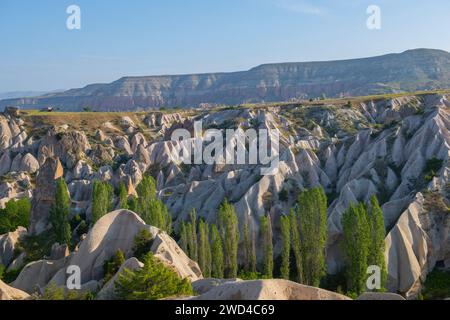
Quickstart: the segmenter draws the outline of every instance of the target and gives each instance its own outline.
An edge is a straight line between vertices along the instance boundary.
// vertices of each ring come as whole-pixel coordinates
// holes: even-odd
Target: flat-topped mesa
[[[66,111],[80,111],[87,106],[98,111],[118,111],[143,109],[153,107],[196,107],[204,104],[217,105],[238,105],[244,103],[254,103],[284,101],[315,98],[323,96],[332,97],[364,95],[383,93],[410,92],[450,87],[450,54],[441,50],[420,49],[369,58],[336,61],[265,64],[246,71],[237,72],[135,77],[125,77],[108,84],[92,84],[80,89],[74,89],[59,93],[54,93],[34,98],[11,99],[0,101],[0,107],[16,105],[35,109],[51,105]]]

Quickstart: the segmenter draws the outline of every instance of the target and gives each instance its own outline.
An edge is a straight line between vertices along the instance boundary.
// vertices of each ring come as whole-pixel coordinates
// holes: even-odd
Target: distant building
[[[52,107],[47,107],[43,108],[39,111],[44,112],[53,112],[54,110],[54,108]]]

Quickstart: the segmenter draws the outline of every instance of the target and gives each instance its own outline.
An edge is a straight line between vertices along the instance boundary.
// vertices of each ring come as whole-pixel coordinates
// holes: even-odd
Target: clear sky
[[[113,81],[123,76],[212,72],[245,70],[263,63],[294,61],[329,60],[371,56],[422,47],[450,50],[450,0],[205,0],[14,0],[0,0],[0,92],[24,90],[49,90],[81,87],[90,83]],[[66,28],[67,6],[77,4],[81,9],[81,30],[70,30]],[[366,27],[367,7],[373,4],[381,7],[381,30],[370,30]]]

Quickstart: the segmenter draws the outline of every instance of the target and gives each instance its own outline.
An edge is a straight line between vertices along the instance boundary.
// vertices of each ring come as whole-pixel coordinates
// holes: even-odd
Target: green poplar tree
[[[250,272],[251,248],[252,244],[251,243],[249,226],[248,222],[248,218],[249,217],[245,216],[244,221],[242,233],[243,233],[243,257],[244,263],[243,268],[245,272]]]
[[[189,256],[188,247],[188,239],[187,230],[185,222],[181,222],[180,231],[180,246],[183,251]]]
[[[211,243],[211,255],[212,267],[211,269],[212,277],[217,278],[224,278],[224,255],[223,251],[222,240],[219,234],[219,230],[215,224],[211,224],[211,238],[210,236]]]
[[[129,209],[128,200],[128,194],[127,189],[124,183],[122,182],[120,182],[119,187],[119,205],[120,209]]]
[[[237,254],[239,238],[238,219],[233,205],[231,204],[225,199],[219,209],[218,215],[220,235],[222,239],[224,252],[224,258],[225,276],[228,278],[236,278],[238,269],[237,264]]]
[[[270,216],[264,216],[260,218],[260,240],[262,245],[263,257],[263,276],[266,278],[273,278],[273,252],[272,233],[272,229]]]
[[[212,271],[212,255],[211,248],[210,235],[210,231],[209,224],[205,223],[205,227],[206,241],[205,245],[206,263],[207,269],[205,275],[206,273],[206,277],[211,277]]]
[[[281,261],[280,272],[281,278],[289,280],[290,272],[290,263],[291,241],[291,229],[290,220],[288,216],[282,216],[280,221],[281,235],[282,244],[281,255]]]
[[[320,187],[303,192],[299,195],[297,211],[299,222],[301,245],[303,280],[306,285],[318,287],[322,278],[326,274],[325,251],[327,239],[327,201],[325,191]]]
[[[136,197],[135,196],[131,196],[128,201],[128,209],[136,213],[138,213],[138,202]]]
[[[301,244],[299,232],[298,222],[298,218],[293,209],[292,209],[289,215],[291,236],[291,249],[294,254],[296,270],[297,278],[297,283],[303,283],[303,272],[302,265],[303,267],[301,252]]]
[[[156,197],[156,183],[152,176],[144,176],[136,191],[138,195],[136,203],[131,205],[136,207],[135,212],[144,220],[146,224],[154,226],[170,234],[172,230],[172,218],[164,203]]]
[[[93,182],[92,205],[92,222],[95,224],[99,219],[112,210],[114,191],[112,186],[109,183],[96,180]]]
[[[383,214],[377,199],[375,195],[373,195],[370,200],[370,204],[368,208],[368,220],[370,232],[369,238],[368,264],[369,266],[374,265],[380,267],[381,271],[381,286],[380,290],[384,290],[387,278],[387,271],[385,259],[385,239],[386,235],[385,224]]]
[[[367,263],[369,255],[370,227],[367,218],[367,214],[365,206],[362,204],[357,205],[351,205],[344,213],[342,217],[343,235],[344,236],[343,245],[346,263],[346,267],[347,289],[350,295],[359,295],[365,291],[367,276]]]
[[[207,278],[211,276],[211,250],[209,242],[208,233],[208,225],[202,220],[200,220],[198,228],[199,237],[198,250],[198,260],[201,271],[202,269],[203,276]]]
[[[56,241],[61,244],[70,244],[71,234],[70,223],[69,225],[68,219],[70,211],[70,198],[67,186],[63,178],[59,178],[56,183],[56,188],[55,199],[50,209],[50,214],[49,219],[51,223],[53,232],[55,236]]]
[[[196,212],[194,209],[190,211],[189,215],[190,221],[184,224],[185,231],[186,235],[187,253],[191,259],[198,262],[198,237],[196,225]]]

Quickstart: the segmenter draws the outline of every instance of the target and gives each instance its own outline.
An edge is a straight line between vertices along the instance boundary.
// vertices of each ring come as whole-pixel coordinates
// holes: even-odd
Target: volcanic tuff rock
[[[329,97],[364,95],[404,91],[412,91],[450,87],[450,54],[444,51],[424,49],[405,51],[400,54],[391,54],[370,58],[338,61],[270,64],[262,65],[244,72],[136,77],[125,77],[109,84],[93,84],[80,89],[74,89],[63,92],[48,94],[40,97],[4,100],[0,101],[0,107],[11,106],[22,106],[36,109],[50,105],[66,110],[82,111],[85,106],[90,106],[96,110],[111,111],[135,110],[140,108],[157,107],[199,106],[204,104],[235,105],[244,103],[286,101],[292,99],[320,97],[324,94]],[[149,118],[149,123],[161,125],[159,118]]]
[[[228,282],[216,287],[197,297],[194,297],[193,300],[352,300],[340,294],[317,288],[306,286],[286,280],[272,279],[274,280],[260,280],[248,281]]]
[[[74,131],[66,132],[56,130],[58,129],[52,128],[43,139],[40,145],[38,153],[38,159],[40,164],[43,164],[48,157],[58,157],[68,169],[72,169],[78,161],[84,158],[87,151],[91,149],[89,142],[84,132]]]
[[[180,249],[176,242],[165,233],[154,227],[146,225],[139,216],[129,210],[117,210],[102,217],[89,232],[87,236],[80,244],[78,250],[66,257],[56,260],[44,260],[28,264],[19,275],[13,286],[29,293],[40,291],[51,283],[62,287],[66,285],[67,276],[66,271],[67,267],[71,265],[79,266],[81,270],[81,284],[85,285],[93,281],[99,282],[104,277],[104,263],[114,255],[118,250],[122,251],[127,258],[132,258],[135,236],[142,230],[146,229],[153,235],[153,242],[151,250],[156,257],[179,274],[183,278],[189,278],[192,282],[203,277],[197,264],[188,258],[186,254]]]
[[[56,180],[63,177],[64,170],[58,158],[50,157],[45,159],[45,162],[37,175],[35,192],[32,199],[32,204],[30,220],[30,234],[34,235],[42,233],[44,231],[48,228],[48,223],[49,211],[54,201],[56,190]]]
[[[14,251],[15,247],[18,242],[27,232],[26,228],[20,227],[15,231],[5,234],[0,236],[0,264],[6,267],[13,261],[14,255]]]
[[[0,279],[0,300],[4,301],[5,300],[23,300],[28,298],[29,296],[27,293],[9,286],[2,281]]]
[[[377,195],[381,203],[388,233],[387,250],[390,289],[412,298],[417,295],[426,276],[438,263],[449,267],[448,222],[442,213],[448,203],[450,133],[449,96],[435,93],[391,98],[358,99],[329,102],[297,103],[259,107],[222,108],[212,111],[194,111],[177,114],[169,113],[128,114],[136,129],[129,133],[130,121],[121,121],[114,113],[100,123],[109,122],[116,129],[98,132],[98,125],[82,127],[72,121],[65,129],[48,127],[48,132],[42,136],[41,122],[30,116],[25,119],[21,129],[17,124],[21,119],[4,118],[0,124],[16,138],[23,128],[36,133],[24,140],[18,150],[9,139],[0,153],[15,163],[30,154],[42,164],[37,173],[36,185],[33,189],[33,174],[29,172],[8,172],[0,182],[0,203],[22,196],[33,197],[32,229],[44,229],[48,221],[45,215],[53,197],[51,191],[55,178],[63,175],[68,185],[72,203],[71,215],[80,214],[90,220],[92,180],[98,179],[112,183],[116,188],[122,181],[132,195],[145,173],[152,174],[156,180],[158,196],[164,201],[175,221],[175,230],[193,208],[207,222],[215,222],[218,207],[225,197],[234,203],[240,222],[248,218],[254,237],[258,235],[260,215],[271,214],[274,227],[274,252],[277,256],[280,251],[279,218],[294,206],[299,191],[322,184],[329,198],[328,215],[329,240],[327,250],[327,264],[329,273],[337,273],[343,266],[341,251],[342,230],[341,216],[351,203],[366,201],[373,195]],[[169,141],[171,133],[179,127],[192,131],[195,120],[203,120],[203,129],[266,129],[272,137],[277,128],[280,132],[280,150],[278,172],[272,176],[261,176],[261,165],[187,165],[180,163],[173,151],[191,145],[192,139],[184,142]],[[151,249],[160,253],[160,258],[165,259],[186,276],[199,277],[194,267],[183,259],[170,260],[177,250],[165,236],[155,236],[155,243],[161,242],[161,247]],[[86,268],[90,274],[86,280],[97,280],[100,262],[91,261]],[[63,157],[59,166],[53,157],[45,164],[42,159],[52,154]],[[97,255],[97,251],[87,250],[87,255]],[[430,202],[441,203],[438,208],[429,205]],[[87,245],[82,242],[79,246],[80,251]],[[202,143],[205,147],[210,142],[203,139]],[[428,201],[431,196],[440,201]],[[105,249],[105,255],[114,254]]]
[[[192,285],[194,293],[198,295],[201,295],[211,290],[216,287],[220,286],[226,283],[230,282],[235,283],[233,282],[243,281],[240,279],[224,279],[208,278],[204,278],[206,279],[201,279],[193,282]]]
[[[370,301],[383,300],[396,301],[400,301],[407,300],[404,298],[400,295],[393,293],[388,293],[370,292],[366,292],[357,298],[357,300],[372,300]]]

